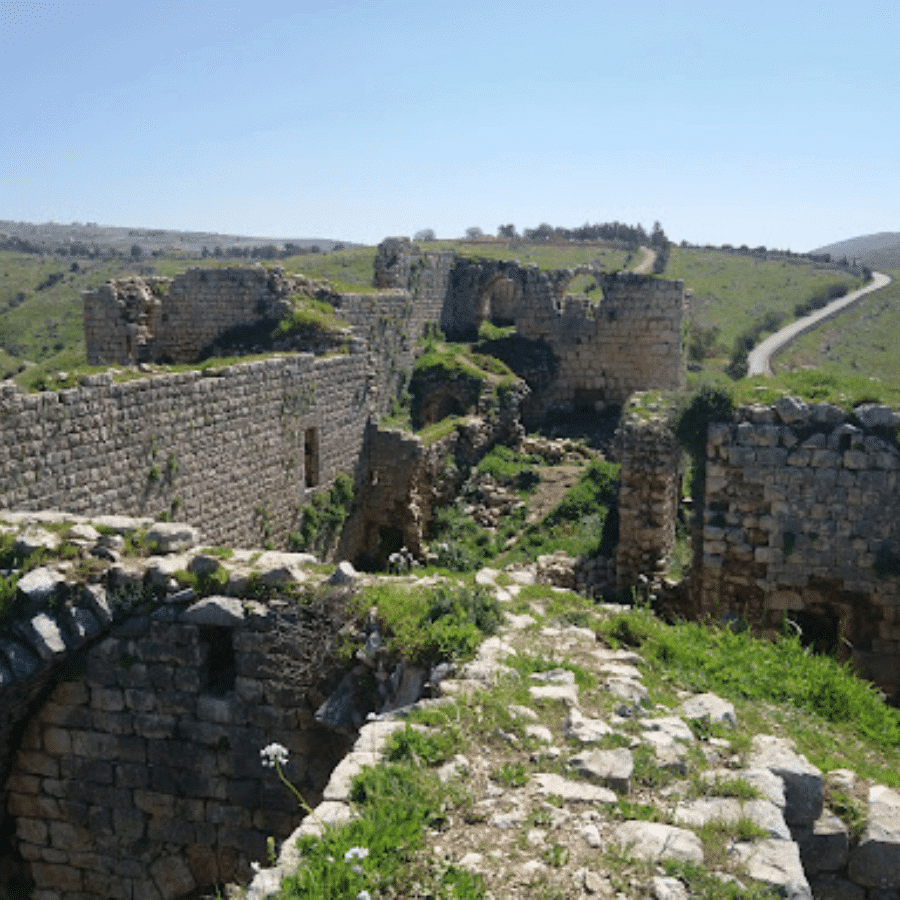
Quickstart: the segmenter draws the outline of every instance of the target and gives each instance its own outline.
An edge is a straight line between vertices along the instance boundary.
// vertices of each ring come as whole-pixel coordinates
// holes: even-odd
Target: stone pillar
[[[660,414],[646,420],[627,408],[616,437],[617,448],[621,462],[621,485],[619,499],[619,541],[616,553],[616,580],[619,590],[629,590],[643,575],[652,582],[660,580],[666,572],[673,548],[682,474],[682,450],[668,424]]]

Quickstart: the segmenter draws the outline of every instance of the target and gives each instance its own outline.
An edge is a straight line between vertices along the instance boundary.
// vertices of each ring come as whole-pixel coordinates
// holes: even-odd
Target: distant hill
[[[883,232],[877,234],[861,236],[838,242],[819,248],[813,252],[817,254],[830,253],[833,258],[840,258],[846,255],[849,259],[858,258],[864,264],[872,269],[883,268],[900,268],[900,232]]]
[[[315,245],[325,252],[332,250],[337,243],[346,246],[358,246],[347,242],[321,238],[281,238],[232,235],[209,232],[198,232],[136,227],[115,227],[99,225],[95,223],[30,223],[0,220],[0,236],[15,237],[34,245],[50,249],[62,244],[76,243],[89,246],[110,247],[127,252],[133,245],[139,245],[144,251],[165,250],[200,252],[204,246],[211,252],[218,246],[223,249],[230,247],[248,248],[273,245],[281,249],[288,245],[306,249]]]

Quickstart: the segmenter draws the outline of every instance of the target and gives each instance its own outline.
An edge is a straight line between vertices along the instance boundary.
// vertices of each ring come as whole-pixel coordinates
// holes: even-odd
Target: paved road
[[[824,320],[837,314],[855,303],[865,295],[890,284],[891,278],[885,274],[873,272],[871,282],[864,287],[835,300],[809,315],[795,321],[768,337],[752,350],[748,356],[748,375],[764,374],[772,376],[771,358],[780,351],[798,336],[814,328]]]

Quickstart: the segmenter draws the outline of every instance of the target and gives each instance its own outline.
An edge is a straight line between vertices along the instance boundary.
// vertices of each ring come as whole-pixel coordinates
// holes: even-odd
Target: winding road
[[[824,320],[830,318],[859,301],[865,295],[883,287],[891,282],[891,278],[883,273],[873,272],[871,282],[864,287],[835,300],[824,307],[791,323],[768,337],[753,349],[748,356],[748,375],[772,375],[771,364],[772,357],[800,335],[814,328]]]

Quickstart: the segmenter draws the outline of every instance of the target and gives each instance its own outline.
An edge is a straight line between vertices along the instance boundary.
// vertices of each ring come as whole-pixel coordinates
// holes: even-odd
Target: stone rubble
[[[497,833],[522,834],[521,847],[545,848],[546,831],[529,826],[536,804],[553,823],[554,841],[568,840],[583,853],[595,853],[612,842],[627,856],[659,862],[668,859],[704,864],[704,849],[695,831],[708,822],[732,826],[748,819],[766,835],[753,841],[733,841],[728,852],[749,877],[766,883],[794,900],[887,900],[895,896],[887,890],[900,884],[900,794],[877,786],[871,792],[869,826],[858,846],[851,850],[846,826],[822,805],[822,775],[781,738],[757,735],[745,767],[737,767],[727,753],[728,742],[714,739],[699,742],[689,724],[692,720],[728,727],[737,725],[733,705],[711,693],[688,696],[676,710],[650,711],[636,701],[639,718],[590,718],[581,711],[581,695],[571,670],[557,667],[532,674],[528,691],[536,707],[513,704],[508,708],[542,746],[530,754],[533,761],[564,759],[568,775],[547,771],[531,773],[525,788],[503,789],[490,780],[476,806],[489,812],[484,827]],[[604,825],[602,811],[635,794],[633,775],[636,749],[649,745],[662,768],[675,760],[677,772],[689,772],[690,748],[701,746],[712,765],[697,774],[697,785],[707,785],[708,795],[677,800],[667,807],[662,795],[649,802],[669,811],[671,824],[637,819]],[[541,647],[579,647],[592,652],[604,691],[619,689],[616,678],[641,687],[641,656],[633,651],[592,647],[594,632],[572,626],[540,629]],[[485,641],[476,659],[438,687],[445,703],[466,690],[489,687],[515,676],[505,659],[517,652],[516,630]],[[553,746],[550,729],[535,725],[542,703],[561,703],[563,734],[586,747],[581,751]],[[615,896],[598,860],[593,867],[581,867],[571,873],[584,898]],[[502,855],[461,848],[455,864],[482,874],[495,869]],[[349,773],[359,767],[358,742],[351,757],[334,772],[327,804],[346,797]],[[658,900],[689,897],[683,881],[655,874],[646,888]],[[446,763],[441,770],[442,781],[462,777],[470,784],[484,763],[471,756]],[[638,722],[638,739],[619,749],[590,749],[592,745],[619,734],[620,722]],[[545,859],[538,855],[528,860],[528,853],[506,877],[518,883],[547,872]],[[715,796],[719,786],[738,778],[757,791],[757,800]],[[317,833],[316,819],[339,810],[340,816],[352,816],[352,808],[321,805],[294,835]],[[277,881],[264,869],[251,885],[247,900],[263,900]],[[277,873],[289,872],[298,863],[291,840],[285,842]],[[482,570],[476,577],[477,583],[497,589],[498,571]],[[405,709],[390,712],[385,728],[402,727]],[[852,773],[838,770],[828,776],[841,785],[852,781]],[[603,683],[604,669],[614,674]]]

